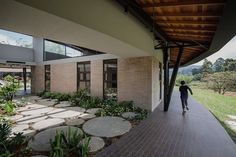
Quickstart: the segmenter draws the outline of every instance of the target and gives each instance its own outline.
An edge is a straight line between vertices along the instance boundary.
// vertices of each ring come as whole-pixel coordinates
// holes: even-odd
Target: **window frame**
[[[49,65],[44,65],[44,76],[45,74],[44,79],[45,77],[44,84],[44,89],[46,92],[50,92],[51,88],[51,66]],[[47,82],[46,84],[47,80],[49,81],[49,87],[47,87]],[[47,78],[47,74],[49,74],[49,80]],[[49,69],[50,70],[47,69],[48,67]]]
[[[90,61],[87,61],[83,62],[77,62],[76,66],[77,64],[77,91],[81,90],[80,89],[80,82],[85,82],[86,89],[90,92],[91,84],[91,63]],[[80,72],[78,67],[80,64],[83,65],[83,72]],[[86,71],[86,67],[84,66],[87,64],[89,64],[89,71]],[[83,80],[80,79],[80,74],[82,73],[83,75]],[[90,75],[89,80],[87,80],[86,75],[87,74],[88,74]],[[88,85],[87,84],[89,81],[89,87],[87,88]]]

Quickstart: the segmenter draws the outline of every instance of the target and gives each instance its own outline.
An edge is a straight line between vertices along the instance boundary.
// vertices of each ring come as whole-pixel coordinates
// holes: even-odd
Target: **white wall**
[[[0,60],[3,61],[9,61],[26,62],[32,62],[34,61],[33,50],[33,49],[28,48],[20,47],[9,45],[0,44]]]

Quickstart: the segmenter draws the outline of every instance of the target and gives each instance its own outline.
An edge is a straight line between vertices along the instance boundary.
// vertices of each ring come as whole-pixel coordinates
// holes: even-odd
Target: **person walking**
[[[192,96],[193,94],[193,93],[191,89],[191,88],[188,87],[185,83],[185,81],[181,81],[181,86],[179,87],[180,95],[182,106],[183,111],[182,114],[184,114],[186,112],[185,107],[188,111],[189,110],[188,105],[187,98],[188,100],[188,89]]]

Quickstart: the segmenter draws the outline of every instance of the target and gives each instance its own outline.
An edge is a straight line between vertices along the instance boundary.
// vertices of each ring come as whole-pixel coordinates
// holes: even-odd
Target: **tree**
[[[218,58],[213,65],[213,68],[214,72],[220,72],[224,70],[223,65],[224,67],[225,60],[222,58]]]
[[[190,84],[191,83],[193,79],[192,76],[180,75],[178,75],[176,79],[176,84],[175,82],[176,86],[179,86],[181,81],[185,81],[186,84]]]
[[[200,73],[201,73],[201,69],[199,68],[193,68],[192,71],[192,75],[196,75]]]
[[[203,78],[208,74],[214,73],[213,72],[212,68],[213,64],[211,62],[206,59],[205,58],[202,67],[201,65],[201,70],[202,74],[201,78]]]
[[[226,59],[224,64],[223,67],[224,71],[236,71],[236,60],[235,60],[231,58],[230,59]]]
[[[225,94],[226,91],[231,91],[236,89],[236,73],[234,72],[219,72],[212,74],[208,74],[207,77],[204,78],[208,83],[210,89],[212,89],[220,94]]]

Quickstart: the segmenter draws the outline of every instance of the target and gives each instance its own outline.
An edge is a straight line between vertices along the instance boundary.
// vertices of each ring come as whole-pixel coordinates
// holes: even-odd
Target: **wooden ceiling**
[[[183,43],[197,43],[197,46],[188,47],[184,47],[184,51],[183,55],[181,59],[181,65],[185,64],[196,57],[208,50],[213,38],[223,12],[224,7],[226,3],[226,0],[135,0],[137,4],[141,7],[144,12],[151,17],[154,25],[159,27],[167,36],[172,43],[182,44]],[[170,53],[170,63],[172,67],[177,57],[178,52],[179,48],[171,48]]]

